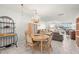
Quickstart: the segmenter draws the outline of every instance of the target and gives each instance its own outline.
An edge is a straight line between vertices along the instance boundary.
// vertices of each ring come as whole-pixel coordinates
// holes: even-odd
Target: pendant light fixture
[[[39,22],[39,18],[37,10],[36,9],[32,12],[34,12],[33,15],[32,20],[34,23],[38,23]]]
[[[23,16],[23,6],[25,5],[21,4],[21,16]]]

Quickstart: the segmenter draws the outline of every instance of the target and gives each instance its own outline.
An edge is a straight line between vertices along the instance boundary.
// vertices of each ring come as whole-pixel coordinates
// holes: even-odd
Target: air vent
[[[64,14],[65,13],[62,13],[58,14],[58,16],[63,16]]]

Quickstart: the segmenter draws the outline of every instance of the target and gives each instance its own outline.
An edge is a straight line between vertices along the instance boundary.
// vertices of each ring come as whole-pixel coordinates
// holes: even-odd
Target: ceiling
[[[37,4],[39,5],[35,4],[36,5],[33,4],[31,5],[24,5],[24,10],[25,14],[27,9],[30,15],[31,13],[32,15],[33,10],[36,9],[41,19],[48,22],[50,19],[50,22],[54,20],[55,21],[67,21],[65,22],[69,21],[67,22],[71,21],[69,22],[74,22],[76,17],[79,15],[79,5],[77,4]]]
[[[23,14],[27,16],[32,16],[33,14],[33,10],[35,10],[36,9],[41,19],[45,21],[49,21],[50,19],[50,23],[53,19],[54,20],[57,21],[55,20],[60,21],[68,21],[66,20],[71,21],[73,20],[74,22],[75,18],[79,15],[79,5],[77,4],[24,4],[23,7],[19,4],[18,5],[16,4],[11,4],[13,5],[6,4],[8,5],[4,4],[6,5],[0,5],[0,7],[4,7],[10,9],[14,11],[20,12],[23,11]]]

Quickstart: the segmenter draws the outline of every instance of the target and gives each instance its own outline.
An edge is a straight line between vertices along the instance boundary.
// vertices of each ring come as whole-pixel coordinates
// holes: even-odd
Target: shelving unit
[[[13,44],[17,46],[17,42],[18,38],[16,33],[15,32],[15,24],[12,18],[11,18],[7,16],[0,16],[0,48],[5,47],[7,47],[13,45]]]
[[[79,48],[79,16],[76,20],[76,43]]]

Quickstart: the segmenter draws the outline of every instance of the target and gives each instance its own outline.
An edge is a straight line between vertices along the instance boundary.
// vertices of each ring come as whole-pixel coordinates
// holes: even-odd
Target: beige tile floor
[[[54,41],[52,39],[52,43],[53,51],[52,49],[51,54],[78,54],[79,52],[79,47],[77,47],[75,40],[72,40],[69,38],[66,39],[66,38],[62,41],[64,42]],[[26,48],[26,45],[25,40],[22,39],[18,41],[18,47],[14,46],[12,46],[8,48],[0,48],[0,54],[32,54],[32,50],[30,48]],[[37,52],[33,52],[36,54],[40,54],[40,51],[35,51]],[[46,53],[46,52],[45,51],[45,53]]]

